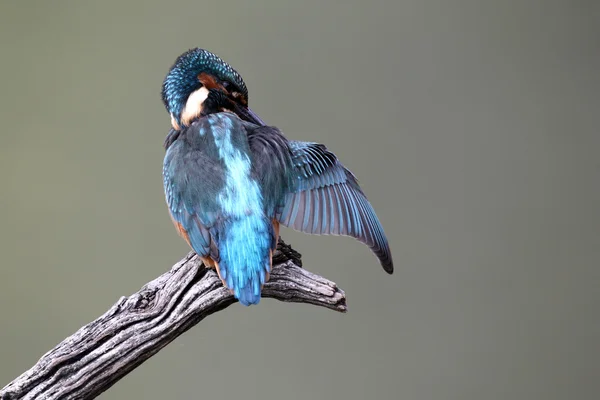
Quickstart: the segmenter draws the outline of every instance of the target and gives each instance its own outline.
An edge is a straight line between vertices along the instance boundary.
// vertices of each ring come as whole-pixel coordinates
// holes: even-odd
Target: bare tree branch
[[[167,272],[144,286],[141,290],[128,297],[123,297],[103,315],[80,329],[43,356],[35,365],[1,390],[0,400],[35,399],[91,399],[96,397],[180,335],[211,314],[224,309],[236,301],[227,289],[223,287],[215,272],[205,268],[195,253],[190,253]],[[280,240],[269,282],[264,287],[262,296],[288,302],[308,303],[342,312],[346,311],[345,293],[332,282],[301,268],[300,255]]]

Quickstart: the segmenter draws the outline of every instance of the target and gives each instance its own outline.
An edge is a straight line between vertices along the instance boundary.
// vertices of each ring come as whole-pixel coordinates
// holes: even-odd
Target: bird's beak
[[[239,106],[236,102],[234,112],[244,120],[248,122],[250,122],[260,126],[266,126],[266,123],[255,113],[248,107],[243,107]]]
[[[255,113],[248,107],[246,110],[247,110],[248,114],[250,117],[257,125],[266,126],[266,123]]]

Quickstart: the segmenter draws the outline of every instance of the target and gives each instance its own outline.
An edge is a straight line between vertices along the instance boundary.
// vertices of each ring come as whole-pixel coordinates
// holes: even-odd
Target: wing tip
[[[386,254],[378,255],[379,260],[381,265],[385,272],[391,275],[393,274],[394,270],[393,262],[391,256],[391,254],[387,253]]]
[[[381,264],[385,272],[389,274],[389,275],[393,275],[394,271],[394,267],[392,262],[391,261],[388,263],[384,263],[382,262]]]
[[[391,252],[389,247],[387,243],[383,246],[372,246],[371,249],[376,256],[377,256],[384,271],[391,275],[393,274],[394,270],[393,262]]]

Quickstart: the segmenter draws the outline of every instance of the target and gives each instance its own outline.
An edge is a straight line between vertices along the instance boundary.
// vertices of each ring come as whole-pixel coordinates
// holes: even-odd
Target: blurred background
[[[284,229],[281,236],[303,254],[305,268],[336,281],[347,292],[349,311],[345,316],[314,307],[266,300],[257,307],[245,308],[237,304],[203,321],[102,395],[102,399],[188,399],[216,397],[230,399],[567,399],[599,397],[598,361],[600,354],[600,157],[599,3],[594,1],[470,1],[466,0],[346,1],[107,1],[35,1],[0,3],[0,122],[0,387],[9,383],[64,338],[169,268],[189,251],[170,223],[164,200],[161,173],[164,140],[170,121],[159,98],[162,79],[177,56],[196,45],[214,51],[240,72],[249,86],[251,108],[292,139],[323,142],[356,174],[383,223],[392,247],[396,268],[394,276],[385,274],[367,248],[349,238],[310,236]]]

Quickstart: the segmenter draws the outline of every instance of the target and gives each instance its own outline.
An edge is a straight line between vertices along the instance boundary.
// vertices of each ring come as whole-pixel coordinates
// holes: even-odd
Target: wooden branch
[[[195,253],[190,253],[166,273],[145,285],[140,291],[128,297],[123,297],[103,315],[80,329],[43,356],[35,365],[1,390],[0,400],[35,399],[90,399],[95,398],[180,335],[211,314],[224,309],[236,301],[227,289],[223,287],[215,272],[205,268]],[[263,288],[262,296],[288,302],[308,303],[342,312],[346,311],[345,293],[332,282],[301,268],[300,255],[280,240],[269,282]]]

